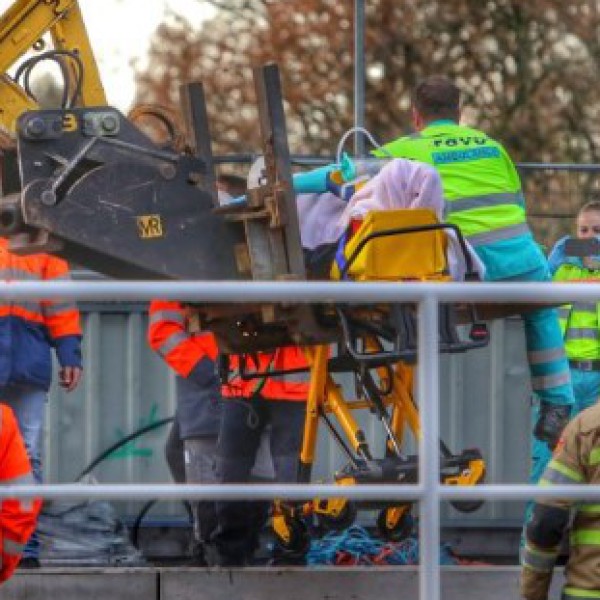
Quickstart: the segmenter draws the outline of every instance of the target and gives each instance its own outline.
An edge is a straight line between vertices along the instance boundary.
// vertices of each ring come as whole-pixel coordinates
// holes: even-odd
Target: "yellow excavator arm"
[[[99,106],[106,105],[106,99],[96,62],[77,0],[16,0],[0,18],[0,126],[11,132],[15,130],[17,119],[23,112],[37,108],[37,103],[24,89],[8,75],[8,71],[32,48],[43,45],[42,39],[44,35],[50,34],[54,50],[63,53],[73,53],[81,62],[83,75],[76,103],[82,106]],[[77,79],[77,66],[74,60],[64,60],[65,66],[69,71],[71,86]]]

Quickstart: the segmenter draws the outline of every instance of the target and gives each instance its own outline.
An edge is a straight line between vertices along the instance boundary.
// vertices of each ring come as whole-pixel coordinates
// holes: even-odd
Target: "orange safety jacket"
[[[218,346],[214,336],[211,332],[192,333],[188,332],[188,316],[186,308],[180,302],[156,300],[150,304],[150,323],[148,331],[148,344],[181,376],[187,379],[202,359],[207,358],[215,362],[218,354]],[[229,365],[234,374],[221,388],[224,397],[249,397],[258,391],[265,399],[305,401],[308,394],[307,376],[287,376],[267,378],[263,383],[262,378],[244,380],[239,375],[240,367],[245,365],[248,372],[272,370],[287,370],[307,368],[307,362],[300,347],[295,346],[281,348],[269,353],[263,352],[252,355],[231,355]],[[297,381],[301,378],[307,381]]]
[[[174,301],[153,300],[149,308],[149,325],[147,336],[150,347],[161,356],[174,371],[183,378],[189,377],[193,370],[204,357],[214,362],[218,354],[218,348],[213,334],[209,332],[193,333],[188,332],[188,311],[181,303]]]
[[[287,371],[307,368],[307,363],[301,348],[296,346],[278,348],[272,352],[263,352],[241,356],[235,355],[230,357],[230,368],[235,373],[222,388],[223,395],[227,397],[252,397],[256,392],[266,399],[298,401],[306,401],[309,389],[308,378],[308,373],[302,373],[270,377],[266,379],[260,378],[244,379],[239,376],[241,366],[245,372]]]
[[[9,579],[18,565],[24,547],[35,529],[37,517],[41,508],[41,498],[32,500],[4,498],[0,500],[0,583]],[[34,483],[30,464],[22,437],[19,431],[17,422],[10,407],[0,403],[0,486],[13,485],[30,485]]]
[[[75,303],[70,301],[20,299],[15,301],[0,300],[0,386],[13,383],[32,384],[48,389],[51,381],[52,367],[50,348],[54,346],[60,365],[81,367],[81,336],[80,315]],[[8,251],[6,239],[0,237],[0,281],[57,281],[70,279],[68,265],[64,260],[45,254],[18,256]]]

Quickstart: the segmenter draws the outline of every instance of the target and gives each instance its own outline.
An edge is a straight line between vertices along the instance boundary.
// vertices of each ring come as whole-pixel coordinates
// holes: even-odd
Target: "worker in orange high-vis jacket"
[[[72,301],[20,299],[13,301],[0,299],[0,400],[13,409],[28,453],[35,481],[40,483],[42,479],[42,435],[46,400],[52,377],[52,348],[59,362],[59,383],[68,392],[74,390],[80,381],[82,370],[80,314]],[[9,252],[7,240],[0,238],[0,281],[62,281],[70,278],[68,264],[61,259],[45,254],[19,256]],[[39,545],[34,534],[24,553],[23,566],[38,566]]]
[[[276,481],[293,482],[297,480],[298,457],[302,436],[308,383],[290,378],[263,378],[244,380],[239,371],[255,372],[292,370],[306,368],[307,364],[301,350],[295,346],[245,357],[229,356],[230,378],[220,387],[223,398],[218,445],[216,451],[216,476],[220,482],[249,482],[265,428],[270,428],[270,446]],[[215,395],[217,345],[214,336],[208,332],[190,333],[187,309],[179,302],[153,301],[150,308],[149,343],[180,376],[177,381],[177,412],[178,434],[185,440],[186,476],[189,472],[188,461],[210,464],[209,434],[213,430],[216,406],[212,401]],[[268,515],[268,503],[218,502],[216,507],[218,526],[204,542],[210,542],[216,550],[215,559],[222,565],[247,564],[258,544],[258,535]],[[195,482],[211,482],[210,473],[204,472]],[[204,399],[198,404],[198,393]],[[204,444],[199,444],[199,438],[204,438]]]
[[[268,427],[270,431],[270,446],[276,483],[295,483],[298,477],[298,464],[308,392],[308,373],[246,379],[241,376],[245,373],[256,373],[292,371],[308,367],[300,347],[284,347],[269,352],[230,357],[229,364],[230,377],[221,390],[225,398],[217,455],[217,467],[222,483],[247,483],[250,479],[250,472],[258,450],[262,432]],[[252,564],[253,555],[259,544],[259,536],[268,516],[269,502],[217,502],[218,526],[213,539],[217,552],[218,563],[222,566],[236,566]],[[273,547],[273,560],[278,563],[298,564],[304,562],[304,553],[296,555],[275,543]]]
[[[24,546],[33,532],[41,505],[41,500],[36,500],[4,498],[0,503],[0,584],[9,579],[19,563]],[[11,485],[31,485],[34,481],[30,464],[22,437],[19,430],[17,422],[12,411],[8,406],[0,404],[0,486]]]
[[[178,483],[217,483],[215,463],[217,442],[220,427],[222,407],[220,384],[215,365],[217,348],[213,335],[209,332],[197,334],[189,332],[187,308],[179,302],[156,300],[150,303],[149,314],[148,343],[176,374],[176,406],[175,419],[166,443],[165,454],[173,479]],[[205,562],[205,547],[216,527],[215,502],[193,502],[194,528],[194,542],[191,553],[195,563],[200,565]]]

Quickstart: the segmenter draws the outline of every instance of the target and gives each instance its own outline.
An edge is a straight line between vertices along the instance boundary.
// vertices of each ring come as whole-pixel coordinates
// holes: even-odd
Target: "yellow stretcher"
[[[331,358],[329,344],[306,347],[305,352],[310,368],[310,384],[299,471],[299,482],[309,482],[315,458],[319,424],[323,422],[348,456],[348,465],[335,474],[336,483],[344,485],[390,482],[417,483],[417,457],[403,454],[406,433],[411,432],[416,441],[421,435],[419,416],[413,393],[413,368],[416,361],[416,329],[414,304],[399,304],[392,306],[336,306],[330,318],[336,319],[343,332],[343,342],[336,357]],[[343,264],[332,267],[332,278],[359,281],[438,281],[442,284],[450,279],[447,267],[447,226],[438,223],[433,212],[426,210],[399,210],[370,213],[345,247]],[[276,503],[274,527],[280,546],[292,553],[305,553],[310,541],[303,521],[308,514],[315,514],[324,528],[341,529],[353,524],[358,508],[346,499],[316,499],[301,506]],[[474,485],[482,482],[485,474],[485,463],[478,449],[472,449],[454,454],[440,441],[441,459],[440,480],[447,484]],[[440,352],[462,352],[487,345],[489,337],[486,326],[472,318],[466,336],[460,334],[453,305],[440,308]],[[410,503],[390,504],[381,503],[360,508],[378,508],[377,528],[385,539],[399,539],[409,534],[412,524]],[[376,457],[353,414],[357,409],[368,409],[381,421],[387,440],[384,456]],[[335,372],[354,372],[358,397],[354,400],[346,400],[331,374]],[[454,507],[468,513],[479,507],[481,502],[456,502]],[[468,271],[472,271],[467,251],[463,244]],[[455,230],[460,242],[460,232]]]

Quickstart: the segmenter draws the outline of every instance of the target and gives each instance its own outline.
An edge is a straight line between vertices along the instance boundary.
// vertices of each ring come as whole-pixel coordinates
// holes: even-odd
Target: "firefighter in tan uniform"
[[[566,583],[562,595],[562,600],[585,600],[600,599],[600,503],[577,501],[566,499],[544,499],[536,502],[532,518],[527,527],[525,546],[522,551],[521,596],[527,600],[547,600],[554,565],[559,552],[562,537],[573,516],[570,534],[570,555],[565,570]],[[596,404],[582,412],[567,425],[550,462],[540,481],[540,485],[579,484],[600,484],[600,405]]]

